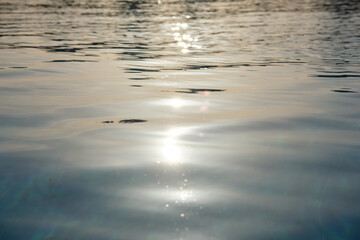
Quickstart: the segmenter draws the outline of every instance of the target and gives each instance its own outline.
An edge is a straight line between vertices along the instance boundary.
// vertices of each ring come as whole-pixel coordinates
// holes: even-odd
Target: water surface
[[[127,1],[105,0],[28,0],[0,1],[0,239],[49,239],[200,240],[334,239],[359,240],[360,208],[360,107],[360,3],[354,0],[282,1],[139,0]]]

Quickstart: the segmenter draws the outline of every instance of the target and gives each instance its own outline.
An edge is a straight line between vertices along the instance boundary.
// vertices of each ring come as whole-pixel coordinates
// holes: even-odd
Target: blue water
[[[10,1],[0,0],[0,240],[72,239],[83,240],[101,239],[148,240],[260,240],[277,239],[356,240],[360,239],[360,11],[360,2],[353,0],[283,0],[245,1],[145,0],[124,1],[108,0],[16,0]]]

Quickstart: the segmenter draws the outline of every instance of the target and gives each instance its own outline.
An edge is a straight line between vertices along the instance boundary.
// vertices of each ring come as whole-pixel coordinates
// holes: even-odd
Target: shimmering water
[[[360,240],[360,174],[360,5],[358,0],[246,0],[242,1],[218,0],[136,0],[132,1],[100,0],[0,0],[0,239],[48,239],[201,240],[334,239]]]

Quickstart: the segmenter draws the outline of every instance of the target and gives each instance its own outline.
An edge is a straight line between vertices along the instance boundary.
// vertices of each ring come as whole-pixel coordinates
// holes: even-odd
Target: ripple
[[[222,92],[227,90],[221,89],[199,89],[190,88],[183,90],[178,90],[174,92],[181,93],[196,94],[200,92],[204,92],[205,94],[211,92]]]
[[[129,124],[136,123],[140,123],[147,122],[147,120],[139,119],[123,119],[125,120],[120,120],[119,123],[131,123]]]
[[[359,78],[360,76],[360,75],[351,74],[353,75],[345,74],[341,74],[331,75],[325,74],[322,74],[318,75],[314,75],[315,77],[324,78]]]
[[[339,89],[335,90],[331,90],[332,92],[341,93],[358,93],[358,92],[350,90],[342,89]]]
[[[70,60],[53,60],[48,62],[52,62],[55,63],[66,62],[96,62],[98,61],[90,60],[81,60],[74,59]]]
[[[109,123],[114,123],[114,121],[103,121],[102,123],[111,124]]]
[[[129,78],[130,80],[141,81],[145,80],[149,80],[152,78],[148,77],[133,77]]]
[[[157,72],[161,71],[156,69],[140,68],[125,68],[125,71],[126,69],[128,73],[134,73],[149,72]]]

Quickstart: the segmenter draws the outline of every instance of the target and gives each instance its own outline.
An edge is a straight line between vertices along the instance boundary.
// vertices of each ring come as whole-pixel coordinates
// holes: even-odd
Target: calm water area
[[[288,240],[360,240],[360,2],[355,0],[85,0],[0,0],[0,240]]]

